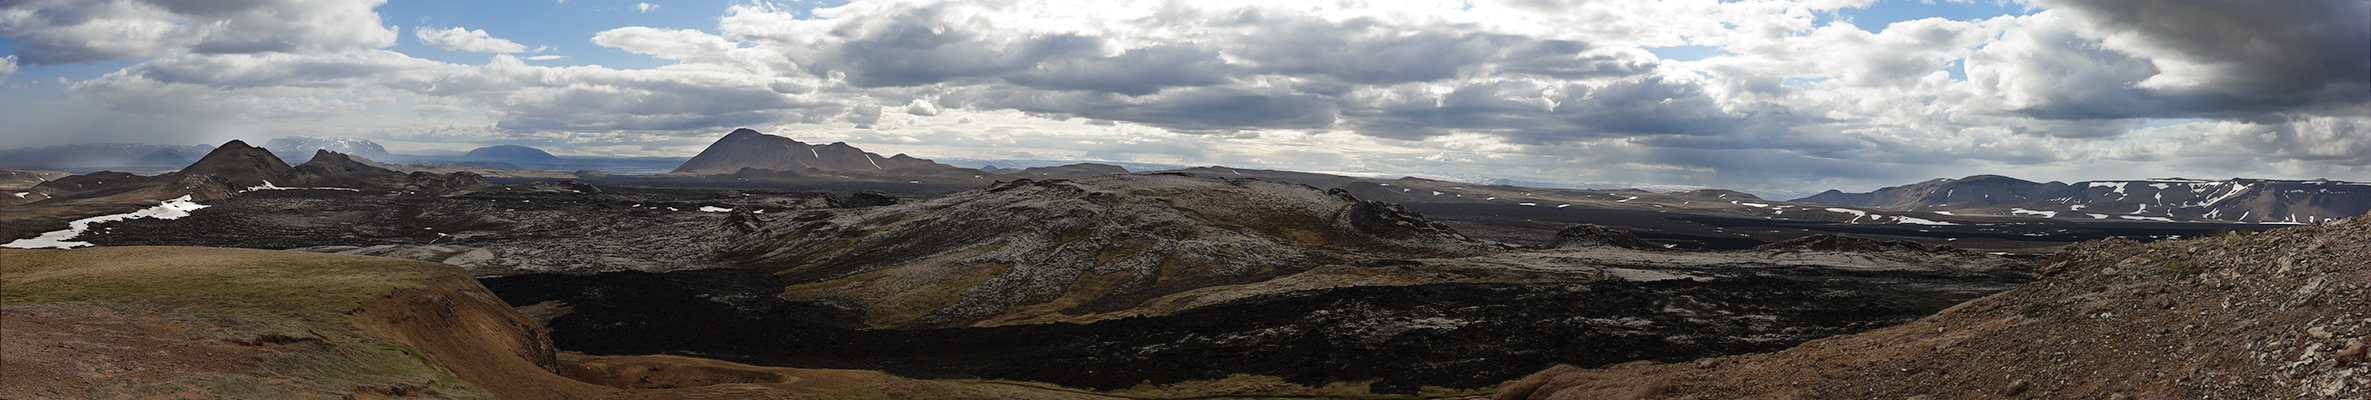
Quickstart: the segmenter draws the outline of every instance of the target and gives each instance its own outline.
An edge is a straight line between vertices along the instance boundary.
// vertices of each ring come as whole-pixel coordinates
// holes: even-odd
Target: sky
[[[1728,188],[1784,198],[1833,188],[1856,192],[1942,177],[1997,174],[2039,181],[2232,177],[2371,181],[2371,1],[1778,0],[1190,1],[984,1],[356,0],[0,0],[0,148],[93,143],[213,144],[299,135],[369,139],[396,153],[516,144],[570,156],[689,156],[736,128],[925,158],[1069,160],[1228,166],[1597,188]]]

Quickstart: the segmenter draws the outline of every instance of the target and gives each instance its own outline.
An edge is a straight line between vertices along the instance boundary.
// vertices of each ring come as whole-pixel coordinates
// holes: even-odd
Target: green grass
[[[438,367],[411,348],[364,331],[350,322],[346,314],[404,288],[421,288],[438,279],[450,279],[465,272],[440,264],[384,258],[238,249],[150,247],[113,247],[71,250],[7,250],[0,257],[0,304],[12,306],[69,303],[98,307],[126,316],[150,315],[183,327],[184,339],[268,346],[271,350],[256,359],[262,367],[240,374],[192,373],[172,382],[129,382],[108,390],[145,396],[198,390],[213,398],[305,398],[354,392],[366,387],[420,388],[444,398],[492,398],[490,394]]]

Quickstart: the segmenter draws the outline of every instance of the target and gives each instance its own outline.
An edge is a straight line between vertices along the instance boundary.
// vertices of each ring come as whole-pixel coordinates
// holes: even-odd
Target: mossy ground
[[[220,398],[334,398],[363,393],[455,398],[492,398],[486,392],[435,366],[413,349],[363,331],[349,322],[345,314],[398,290],[424,286],[428,280],[464,272],[439,264],[382,258],[239,249],[152,247],[114,247],[72,250],[8,250],[0,254],[0,304],[15,310],[46,307],[92,310],[89,315],[114,316],[174,326],[190,344],[225,342],[242,346],[256,354],[249,359],[224,362],[251,366],[249,370],[229,373],[197,372],[162,381],[123,378],[83,388],[103,397],[177,397],[187,395]]]

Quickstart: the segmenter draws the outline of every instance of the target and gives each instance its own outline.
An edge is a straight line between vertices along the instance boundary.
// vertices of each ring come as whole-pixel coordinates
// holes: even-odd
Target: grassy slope
[[[122,378],[81,389],[99,397],[165,397],[181,391],[211,397],[270,398],[332,397],[376,390],[408,390],[431,397],[492,398],[488,393],[431,364],[408,346],[361,331],[347,321],[346,313],[400,289],[420,286],[429,279],[464,272],[441,264],[383,258],[236,249],[157,247],[119,247],[75,250],[0,250],[0,303],[14,309],[60,305],[101,308],[128,315],[154,315],[181,327],[188,341],[246,343],[262,352],[250,371],[225,374],[196,374],[161,383]]]

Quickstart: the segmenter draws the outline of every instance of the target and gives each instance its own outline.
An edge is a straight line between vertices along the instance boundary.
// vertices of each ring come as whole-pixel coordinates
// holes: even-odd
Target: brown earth
[[[876,372],[762,367],[683,357],[653,356],[609,357],[557,356],[537,323],[517,313],[458,268],[442,264],[370,257],[243,249],[168,247],[112,247],[70,250],[0,250],[0,368],[0,399],[100,398],[420,398],[603,399],[888,398],[1105,398],[1097,395],[1040,386],[1003,383],[910,380]]]
[[[1497,399],[1973,399],[2006,398],[2155,399],[2371,398],[2371,363],[2365,362],[2365,341],[2371,341],[2371,217],[2247,234],[2150,243],[2114,239],[2078,244],[2036,265],[2037,280],[2020,288],[1970,302],[1900,326],[1813,341],[1783,352],[1713,358],[1678,364],[1633,363],[1598,369],[1558,366],[1514,382],[1499,393]]]

